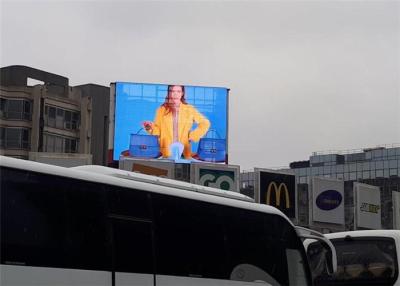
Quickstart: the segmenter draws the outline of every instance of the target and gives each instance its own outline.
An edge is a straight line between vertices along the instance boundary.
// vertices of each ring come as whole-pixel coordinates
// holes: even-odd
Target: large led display
[[[203,162],[226,163],[227,157],[228,88],[156,84],[132,83],[116,82],[115,87],[115,110],[114,147],[113,160],[119,160],[121,156],[128,156],[136,158],[161,159],[169,159],[178,162]]]

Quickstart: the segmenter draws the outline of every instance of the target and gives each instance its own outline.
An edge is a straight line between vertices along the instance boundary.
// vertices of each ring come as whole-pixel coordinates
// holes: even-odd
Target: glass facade
[[[309,185],[312,177],[322,177],[339,179],[344,181],[345,223],[346,230],[354,230],[354,208],[353,183],[358,182],[380,187],[381,193],[381,204],[382,228],[387,229],[393,228],[393,212],[392,191],[400,192],[400,147],[396,146],[386,148],[382,147],[366,149],[361,151],[343,154],[313,154],[308,161],[294,162],[295,167],[291,166],[291,171],[295,172],[296,177],[298,200],[298,224],[308,227],[309,205],[308,199]],[[249,192],[250,189],[254,190],[255,183],[254,172],[241,173],[240,181],[241,193],[248,195],[254,198],[254,192]]]
[[[342,155],[333,154],[325,155],[314,155],[310,157],[310,167],[302,168],[294,168],[298,184],[307,183],[311,176],[318,176],[334,178],[346,181],[351,180],[361,180],[381,178],[400,177],[400,147],[396,147],[388,149],[384,148],[370,149],[365,150],[363,153],[357,153]]]

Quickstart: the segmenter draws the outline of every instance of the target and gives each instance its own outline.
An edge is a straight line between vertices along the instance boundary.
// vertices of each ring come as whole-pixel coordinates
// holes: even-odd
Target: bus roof
[[[353,237],[390,237],[400,239],[400,230],[390,230],[386,229],[384,230],[365,230],[349,231],[324,234],[328,239],[333,239],[344,238],[348,236]]]
[[[240,200],[251,202],[255,202],[252,198],[236,192],[229,191],[208,187],[175,180],[133,172],[112,168],[96,165],[84,165],[76,167],[72,167],[72,169],[80,170],[93,173],[101,174],[118,178],[130,180],[158,185],[180,189],[190,191],[203,193],[218,196]]]
[[[284,217],[290,224],[294,224],[279,210],[271,206],[254,203],[253,199],[241,194],[217,189],[168,179],[121,170],[102,166],[91,165],[68,168],[25,160],[8,157],[4,156],[0,156],[0,166],[8,167],[59,176],[68,178],[94,182],[123,187],[139,189],[151,192],[212,203],[278,215]]]

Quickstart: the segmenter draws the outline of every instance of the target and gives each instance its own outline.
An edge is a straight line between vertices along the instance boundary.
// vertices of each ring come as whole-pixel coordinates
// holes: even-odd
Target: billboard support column
[[[399,229],[400,231],[400,192],[394,191],[392,191],[393,205],[393,229]]]

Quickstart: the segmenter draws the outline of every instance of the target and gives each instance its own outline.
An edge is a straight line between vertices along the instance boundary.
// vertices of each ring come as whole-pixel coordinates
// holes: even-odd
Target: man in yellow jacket
[[[191,159],[192,155],[191,150],[191,141],[197,142],[206,134],[210,126],[209,120],[205,117],[193,106],[186,102],[184,86],[176,85],[170,85],[168,88],[168,93],[164,102],[157,110],[154,122],[149,121],[145,121],[143,125],[146,131],[151,134],[159,136],[160,150],[163,157],[167,158],[171,156],[170,145],[175,142],[180,142],[184,145],[183,155],[185,159]],[[194,123],[197,123],[197,127],[195,130],[191,130]]]

